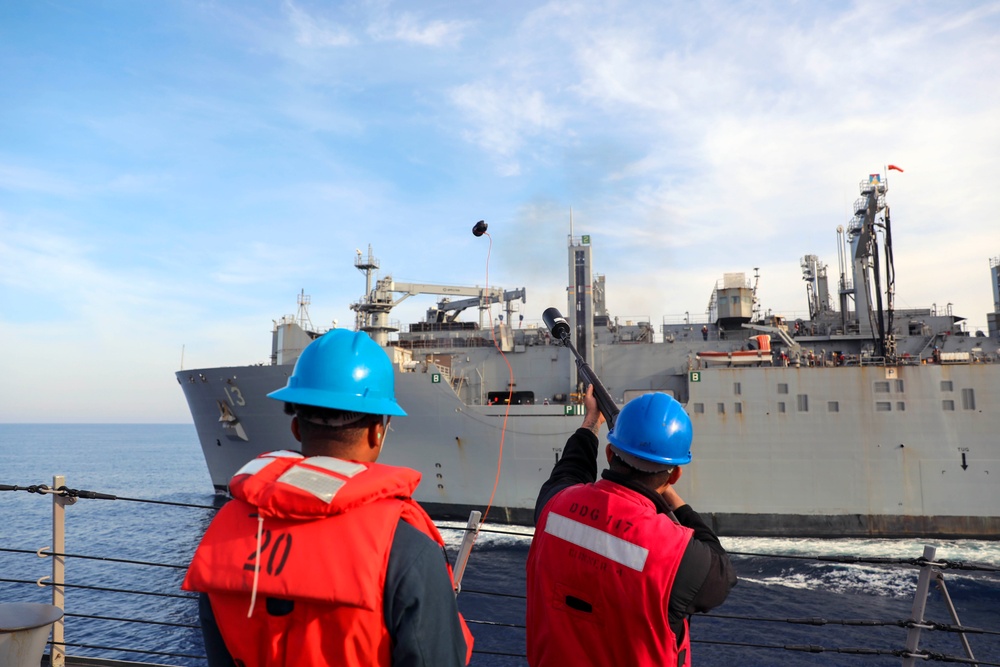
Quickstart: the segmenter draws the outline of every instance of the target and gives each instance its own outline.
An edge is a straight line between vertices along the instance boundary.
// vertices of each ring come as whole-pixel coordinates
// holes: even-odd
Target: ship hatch
[[[226,403],[220,400],[217,403],[220,413],[219,421],[222,425],[228,437],[233,437],[238,438],[244,441],[250,441],[242,425]]]
[[[534,391],[516,391],[512,392],[502,391],[492,391],[487,394],[488,405],[503,405],[508,404],[508,398],[511,405],[535,405]]]

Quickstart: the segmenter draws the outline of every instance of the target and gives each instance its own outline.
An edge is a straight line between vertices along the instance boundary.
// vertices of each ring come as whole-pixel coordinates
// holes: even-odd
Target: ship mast
[[[355,331],[368,331],[375,324],[375,320],[382,319],[378,317],[380,309],[376,307],[372,286],[373,276],[380,266],[378,259],[374,257],[371,245],[369,243],[367,257],[363,256],[360,250],[356,249],[355,267],[365,275],[366,281],[365,296],[357,304],[351,305],[356,313]],[[386,315],[389,310],[385,310]]]
[[[875,344],[874,355],[883,358],[886,363],[894,363],[896,354],[895,338],[892,332],[893,322],[894,269],[891,245],[891,233],[888,208],[885,201],[886,185],[879,174],[871,174],[868,179],[860,184],[861,199],[856,200],[854,208],[855,215],[848,227],[848,233],[852,248],[854,281],[854,292],[859,334],[871,336]],[[877,237],[878,230],[883,230],[885,251],[886,304],[883,306],[882,285],[882,271],[880,265]],[[873,291],[875,302],[871,303]]]
[[[568,239],[568,276],[567,301],[572,340],[584,361],[589,361],[592,357],[594,338],[594,304],[591,244],[590,235],[573,236],[573,226],[571,213],[570,226],[570,235]],[[575,367],[571,369],[571,386],[576,387],[578,379]],[[601,280],[601,291],[603,294],[603,280]],[[603,297],[600,306],[603,308]]]

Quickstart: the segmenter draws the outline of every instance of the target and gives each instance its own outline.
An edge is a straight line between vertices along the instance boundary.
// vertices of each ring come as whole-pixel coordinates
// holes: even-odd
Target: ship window
[[[737,414],[742,414],[743,410],[742,409],[742,404],[741,402],[737,402],[735,403],[734,404],[734,413]]]
[[[942,409],[946,411],[955,411],[955,404],[953,400],[942,400]]]
[[[785,402],[778,402],[778,412],[781,413],[785,413],[786,411],[786,406]]]
[[[905,402],[900,401],[896,403],[896,407],[897,411],[905,411]]]
[[[828,401],[828,412],[839,412],[839,401]]]
[[[897,379],[896,381],[895,379],[895,389],[896,393],[903,393],[904,391],[904,384],[903,380],[901,380]]]
[[[970,388],[962,389],[962,405],[964,410],[975,410],[975,400],[974,389]]]
[[[694,412],[697,414],[703,414],[704,412],[704,404],[702,403],[696,403],[698,402],[694,403]]]
[[[888,393],[890,390],[889,382],[885,381],[879,381],[874,383],[874,391],[877,393]]]
[[[516,391],[512,392],[503,391],[499,392],[488,392],[487,399],[489,405],[505,405],[509,402],[514,405],[532,405],[535,403],[533,391]]]
[[[788,394],[788,384],[786,383],[779,383],[777,386],[777,392],[780,394]]]
[[[719,414],[725,414],[725,404],[721,402],[717,404],[717,410]]]
[[[950,380],[948,381],[940,381],[940,387],[941,391],[949,392],[953,391],[953,384]]]
[[[797,397],[797,408],[799,412],[808,412],[808,395],[804,394],[798,394]]]
[[[876,412],[886,412],[891,411],[892,407],[891,402],[885,401],[880,401],[875,404]]]
[[[740,395],[741,393],[741,383],[737,382],[735,382],[733,386],[734,388],[734,394],[736,395]]]

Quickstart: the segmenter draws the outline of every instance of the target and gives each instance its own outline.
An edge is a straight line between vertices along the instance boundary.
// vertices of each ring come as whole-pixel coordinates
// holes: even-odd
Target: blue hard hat
[[[678,401],[664,393],[649,393],[638,397],[626,404],[617,417],[608,438],[613,450],[629,465],[641,471],[654,472],[673,466],[688,464],[691,460],[692,425],[690,419]]]
[[[303,350],[285,387],[268,394],[270,398],[295,404],[373,414],[406,416],[405,411],[396,403],[394,395],[394,368],[385,351],[365,333],[336,328],[314,340]]]

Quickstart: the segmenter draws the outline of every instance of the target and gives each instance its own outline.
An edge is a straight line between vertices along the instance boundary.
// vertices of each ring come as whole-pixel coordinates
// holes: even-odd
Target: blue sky
[[[356,248],[372,250],[397,281],[484,285],[488,244],[469,232],[479,218],[491,224],[490,285],[527,288],[525,322],[537,322],[546,306],[565,306],[565,248],[571,209],[575,233],[593,236],[595,270],[607,276],[608,310],[623,318],[702,317],[713,286],[726,272],[759,272],[763,307],[799,316],[807,309],[798,260],[815,253],[837,273],[836,226],[847,223],[860,180],[892,163],[906,170],[889,174],[899,307],[952,306],[982,329],[992,305],[988,262],[1000,249],[1000,2],[458,2],[158,2],[54,0],[0,4],[0,336],[5,350],[0,392],[0,422],[184,422],[190,419],[173,371],[267,361],[272,320],[295,312],[298,291],[311,295],[313,323],[350,325],[365,282],[352,265]],[[412,322],[433,300],[410,300],[393,315]]]

